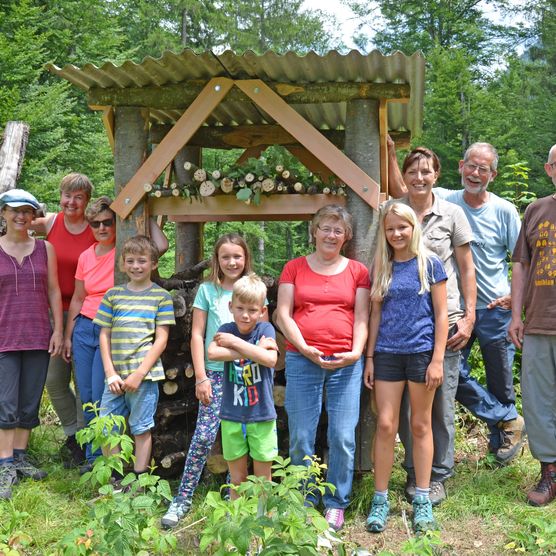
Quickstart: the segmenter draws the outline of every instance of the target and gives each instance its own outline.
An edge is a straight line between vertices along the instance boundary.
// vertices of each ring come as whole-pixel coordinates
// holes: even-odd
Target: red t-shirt
[[[85,230],[79,234],[73,234],[68,231],[65,225],[63,212],[59,212],[54,218],[53,224],[46,238],[53,246],[56,253],[59,285],[62,296],[63,309],[68,310],[75,286],[75,275],[78,259],[81,253],[94,243],[95,239],[90,226],[87,226]]]
[[[358,261],[348,260],[348,264],[342,272],[331,276],[318,274],[311,269],[304,256],[288,262],[285,266],[280,277],[279,284],[294,284],[294,297],[293,318],[308,345],[316,347],[326,355],[332,355],[333,353],[350,351],[352,347],[355,299],[357,288],[371,289],[368,269]],[[285,348],[290,351],[298,351],[288,341]]]

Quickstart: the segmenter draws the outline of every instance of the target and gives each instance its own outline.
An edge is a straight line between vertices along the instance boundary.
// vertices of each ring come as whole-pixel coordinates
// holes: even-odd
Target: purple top
[[[0,246],[0,328],[3,332],[0,336],[0,352],[35,350],[48,350],[51,333],[51,327],[49,317],[48,282],[48,261],[46,247],[44,241],[36,239],[32,253],[24,258],[20,265],[15,257],[8,255]]]

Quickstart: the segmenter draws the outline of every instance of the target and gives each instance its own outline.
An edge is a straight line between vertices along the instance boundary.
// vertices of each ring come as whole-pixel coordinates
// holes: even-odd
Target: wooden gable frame
[[[318,163],[327,168],[370,206],[377,210],[380,199],[380,186],[348,157],[291,107],[275,92],[260,79],[246,80],[233,80],[228,78],[218,77],[210,80],[149,157],[145,161],[118,195],[112,205],[112,209],[122,218],[127,218],[145,195],[144,185],[153,183],[164,171],[172,161],[180,149],[184,147],[198,129],[231,89],[236,86],[299,142],[305,152],[296,151],[313,165]]]

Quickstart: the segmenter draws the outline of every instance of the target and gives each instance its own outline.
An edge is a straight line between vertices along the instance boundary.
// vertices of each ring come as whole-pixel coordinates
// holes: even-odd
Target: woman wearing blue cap
[[[62,307],[60,290],[58,285],[56,257],[52,244],[32,237],[28,233],[40,205],[34,196],[20,189],[13,189],[0,195],[0,214],[6,223],[6,234],[0,238],[0,329],[4,330],[0,338],[0,443],[0,498],[11,498],[13,485],[21,478],[43,479],[47,473],[36,467],[29,461],[26,452],[31,429],[39,425],[38,413],[50,357],[61,352],[62,342]],[[54,330],[50,326],[49,308],[52,314]]]

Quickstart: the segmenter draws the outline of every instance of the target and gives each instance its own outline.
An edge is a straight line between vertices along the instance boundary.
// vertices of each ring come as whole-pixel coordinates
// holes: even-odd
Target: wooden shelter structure
[[[202,233],[199,224],[206,221],[277,220],[309,219],[322,206],[340,199],[326,195],[272,195],[262,198],[259,205],[247,204],[225,195],[189,200],[177,197],[146,198],[145,185],[152,184],[172,165],[178,181],[186,179],[183,163],[187,160],[199,165],[203,148],[244,149],[239,161],[258,156],[269,145],[283,145],[312,172],[327,180],[334,176],[349,187],[345,201],[354,218],[354,237],[348,255],[368,264],[372,254],[379,202],[387,195],[387,133],[392,136],[398,145],[408,145],[411,135],[421,131],[425,60],[419,52],[408,57],[399,52],[386,56],[377,51],[364,55],[356,51],[343,55],[334,50],[322,56],[312,52],[302,57],[290,52],[284,55],[268,52],[259,56],[249,51],[240,56],[232,52],[196,54],[188,48],[180,53],[166,52],[159,59],[147,58],[138,64],[128,61],[118,66],[108,62],[99,67],[87,63],[81,69],[69,64],[62,68],[49,64],[46,69],[85,91],[90,108],[100,111],[114,154],[115,201],[112,206],[118,216],[118,249],[128,237],[146,231],[147,216],[165,214],[178,223],[176,234],[176,272],[199,261]],[[370,469],[370,436],[362,431],[358,469]],[[363,415],[361,431],[368,427],[369,411]]]

